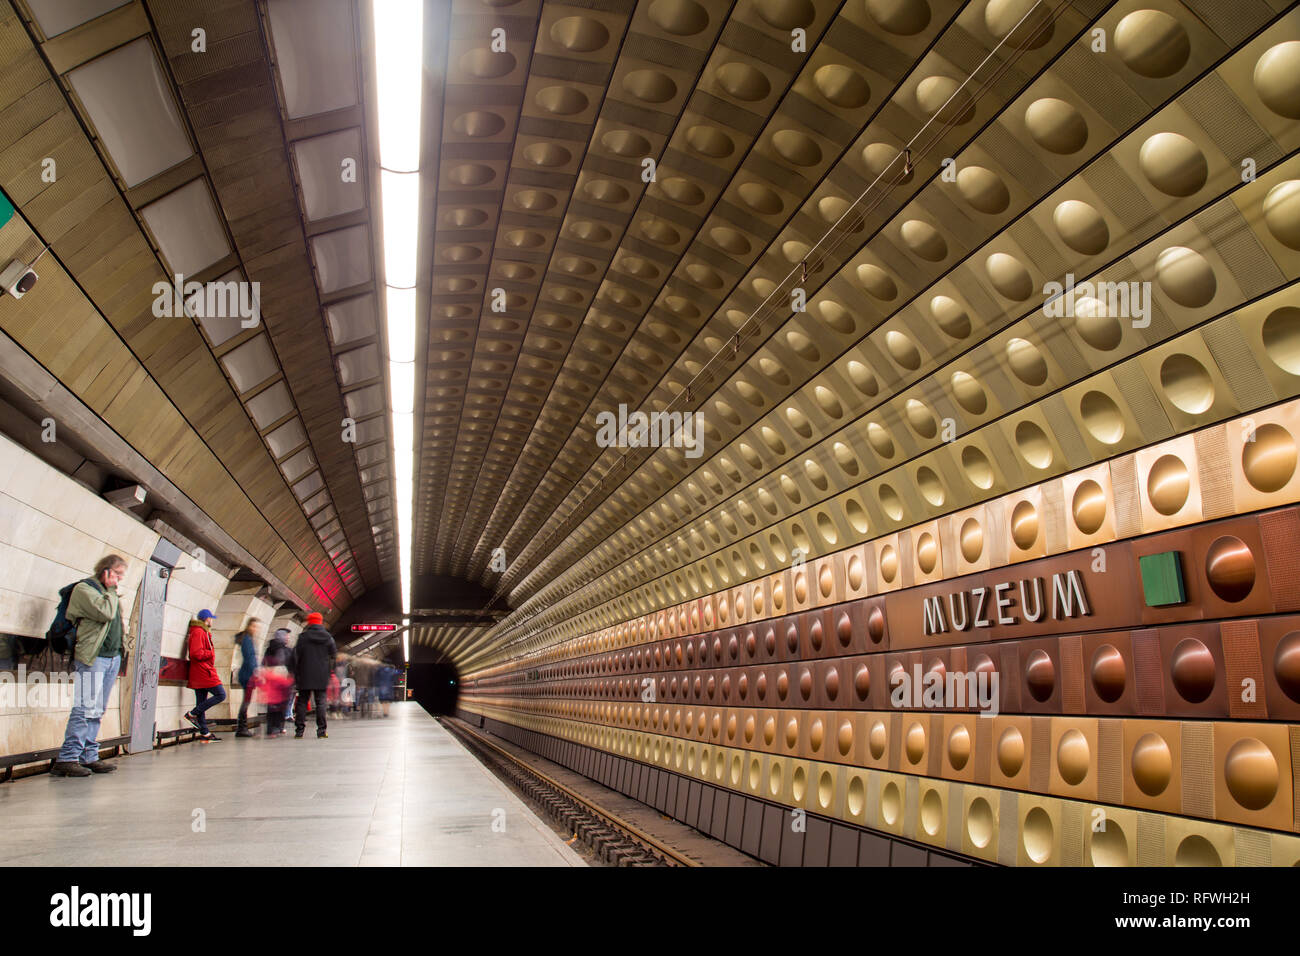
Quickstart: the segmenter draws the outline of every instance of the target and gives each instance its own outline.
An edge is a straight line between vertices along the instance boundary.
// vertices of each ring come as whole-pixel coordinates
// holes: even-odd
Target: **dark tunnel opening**
[[[410,697],[420,704],[428,713],[436,716],[454,714],[459,694],[460,682],[459,675],[455,667],[448,663],[410,663],[407,674],[407,686]]]

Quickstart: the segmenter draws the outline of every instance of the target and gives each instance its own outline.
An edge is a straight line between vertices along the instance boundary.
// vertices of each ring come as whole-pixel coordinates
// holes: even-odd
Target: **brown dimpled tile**
[[[882,709],[898,710],[911,708],[912,694],[912,677],[908,654],[887,654],[883,655],[884,661],[884,684],[880,689],[880,695],[877,700],[877,705]]]
[[[844,675],[847,665],[841,660],[815,662],[812,669],[814,690],[813,706],[841,709],[851,705],[847,691],[848,685]]]
[[[1031,762],[1032,722],[1030,717],[1001,715],[994,718],[986,718],[992,722],[992,743],[990,757],[989,780],[994,786],[1020,790],[1028,789]]]
[[[1049,792],[1075,799],[1097,800],[1097,794],[1100,758],[1098,723],[1094,718],[1058,717],[1051,720],[1050,735],[1050,759],[1051,763]]]
[[[1253,826],[1295,831],[1292,756],[1288,727],[1277,724],[1222,722],[1213,724],[1215,772],[1214,787],[1216,818]]]
[[[793,695],[796,706],[803,707],[813,706],[818,687],[813,663],[800,663],[795,670],[795,686],[797,693]]]
[[[782,752],[783,744],[781,738],[785,728],[780,724],[781,713],[773,709],[762,708],[756,711],[758,731],[756,743],[756,749],[771,754]]]
[[[1268,578],[1268,564],[1257,517],[1243,517],[1199,525],[1191,529],[1192,551],[1184,560],[1184,577],[1195,579],[1200,587],[1200,607],[1204,618],[1236,617],[1273,612],[1274,604]],[[1189,589],[1189,603],[1193,600]]]
[[[864,603],[866,607],[865,616],[868,651],[885,650],[888,646],[888,632],[884,601],[880,599],[869,599]]]
[[[889,764],[890,738],[892,731],[892,723],[888,714],[877,712],[864,715],[864,736],[865,752],[863,756],[863,765],[875,768],[887,768]]]
[[[1283,617],[1262,619],[1259,623],[1260,661],[1263,673],[1268,716],[1273,719],[1300,720],[1300,615],[1288,615]]]
[[[775,693],[775,705],[783,707],[792,706],[792,699],[793,685],[792,674],[795,665],[782,664],[773,668],[773,685]]]
[[[859,709],[874,708],[873,688],[882,686],[880,682],[883,678],[873,671],[882,669],[883,663],[877,654],[870,656],[858,656],[850,659],[851,677],[851,695],[848,699],[852,707]],[[873,662],[876,666],[873,670]]]
[[[802,640],[800,630],[801,615],[789,615],[780,619],[776,622],[777,648],[776,659],[782,661],[798,660],[801,656]]]
[[[977,728],[975,721],[989,719],[967,714],[945,714],[942,723],[943,741],[938,745],[942,747],[941,775],[949,779],[975,781],[975,751]]]
[[[865,620],[861,615],[861,602],[853,601],[838,605],[832,611],[831,616],[832,620],[833,654],[860,653],[865,651]]]
[[[1227,700],[1229,692],[1243,693],[1243,688],[1228,688],[1227,683],[1221,636],[1218,626],[1213,624],[1193,624],[1162,628],[1157,631],[1163,667],[1165,712],[1172,716],[1205,717],[1226,716],[1228,712]]]
[[[1115,631],[1081,636],[1081,649],[1085,708],[1088,713],[1133,713],[1135,709],[1134,697],[1135,689],[1132,653],[1128,631]]]
[[[833,621],[832,613],[828,610],[810,611],[801,616],[800,628],[801,634],[801,656],[806,659],[827,656],[834,652]]]
[[[835,714],[816,710],[799,713],[800,729],[799,756],[820,760],[831,759],[834,752]]]
[[[1030,713],[1059,713],[1061,708],[1062,684],[1062,667],[1058,642],[1055,638],[1029,640],[1018,642],[1020,664],[1022,669],[1021,702],[1023,710]]]

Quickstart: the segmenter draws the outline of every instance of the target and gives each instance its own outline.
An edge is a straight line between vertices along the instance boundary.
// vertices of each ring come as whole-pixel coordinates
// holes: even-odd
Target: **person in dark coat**
[[[326,693],[337,653],[336,643],[324,626],[321,614],[313,612],[307,616],[307,625],[299,635],[295,653],[296,662],[294,670],[297,688],[297,699],[295,705],[295,738],[301,738],[305,733],[308,700],[313,698],[316,718],[317,738],[327,738],[327,706]]]
[[[286,628],[279,628],[269,640],[263,658],[259,684],[260,698],[267,706],[266,737],[271,738],[284,734],[285,715],[292,693],[294,658],[294,651],[288,642],[290,631]]]

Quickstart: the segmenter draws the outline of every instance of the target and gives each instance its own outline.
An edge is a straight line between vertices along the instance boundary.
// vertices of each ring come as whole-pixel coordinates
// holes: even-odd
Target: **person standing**
[[[276,737],[285,733],[285,713],[292,695],[294,652],[288,643],[289,628],[278,628],[268,643],[263,660],[261,683],[262,698],[267,707],[267,738]]]
[[[295,738],[302,738],[305,731],[309,698],[313,701],[316,718],[317,738],[327,738],[327,708],[326,693],[337,652],[335,641],[324,627],[322,614],[314,612],[307,616],[307,625],[299,635],[295,651],[295,674],[297,689],[297,699],[294,707]]]
[[[388,717],[393,696],[396,671],[386,663],[381,663],[376,678],[376,686],[383,717]]]
[[[99,758],[98,732],[120,669],[123,633],[118,586],[126,574],[127,563],[120,555],[108,554],[95,564],[93,577],[78,583],[70,594],[66,616],[69,621],[75,621],[74,674],[74,702],[67,721],[64,741],[50,772],[55,776],[77,777],[115,771],[118,767]]]
[[[263,632],[263,622],[258,618],[250,617],[243,630],[235,639],[241,654],[241,666],[236,678],[243,691],[241,704],[238,712],[237,737],[253,737],[254,735],[248,728],[248,710],[253,696],[249,687],[256,670],[257,653],[256,644]]]
[[[190,622],[188,633],[189,676],[187,686],[195,691],[195,706],[183,717],[200,731],[199,740],[205,743],[217,741],[216,735],[209,730],[205,716],[207,711],[228,698],[214,664],[215,650],[211,635],[211,621],[216,617],[212,611],[203,608]]]

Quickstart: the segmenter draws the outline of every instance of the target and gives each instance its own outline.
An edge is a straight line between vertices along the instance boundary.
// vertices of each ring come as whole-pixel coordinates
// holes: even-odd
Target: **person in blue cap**
[[[211,633],[211,622],[216,616],[211,610],[203,609],[190,621],[187,639],[188,644],[189,670],[187,686],[195,691],[196,702],[194,707],[183,717],[199,730],[199,741],[207,743],[217,740],[217,736],[210,731],[204,716],[207,710],[225,700],[227,695],[214,664],[215,651]]]

